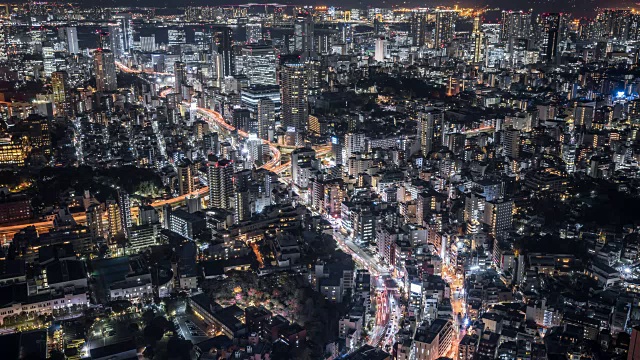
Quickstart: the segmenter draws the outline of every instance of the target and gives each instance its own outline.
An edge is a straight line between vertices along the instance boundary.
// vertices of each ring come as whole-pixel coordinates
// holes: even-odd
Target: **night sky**
[[[595,9],[599,7],[640,7],[634,0],[452,0],[429,0],[425,1],[413,0],[342,0],[338,1],[326,0],[284,0],[278,1],[270,0],[168,0],[106,0],[99,2],[104,6],[143,6],[166,7],[183,7],[191,5],[209,6],[232,5],[251,3],[274,3],[302,5],[336,5],[346,7],[354,7],[365,8],[370,6],[387,7],[398,5],[413,7],[421,6],[426,7],[441,5],[448,6],[456,5],[465,6],[487,6],[491,8],[522,10],[531,9],[535,12],[568,12],[579,17],[584,16],[592,18],[595,14]],[[92,0],[79,0],[78,3],[87,6],[95,6],[96,2]]]

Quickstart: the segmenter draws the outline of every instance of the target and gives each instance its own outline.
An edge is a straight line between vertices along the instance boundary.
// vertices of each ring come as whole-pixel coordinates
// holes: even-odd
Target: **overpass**
[[[8,224],[0,227],[0,244],[12,239],[14,235],[24,228],[30,226],[34,226],[39,233],[46,232],[53,229],[53,221],[48,221],[35,220],[27,222],[23,222],[19,224]],[[291,165],[291,162],[281,163],[281,153],[280,149],[293,150],[297,146],[288,146],[275,143],[265,140],[261,140],[270,147],[271,159],[260,167],[273,172],[279,175],[286,171]],[[213,110],[200,107],[196,107],[196,112],[210,124],[230,132],[237,131],[238,135],[246,139],[250,135],[242,130],[238,129],[227,123],[219,113]],[[201,196],[208,193],[208,187],[203,187],[193,192],[169,199],[155,200],[150,205],[159,210],[166,205],[176,206],[184,203],[185,199],[196,196]],[[86,215],[84,212],[72,213],[73,218],[77,223],[82,225],[86,224]],[[142,74],[141,70],[132,69],[117,61],[116,66],[122,71],[127,73]],[[331,149],[330,145],[315,146],[316,154],[323,156],[329,153]],[[160,97],[164,97],[173,90],[171,88],[167,88],[160,93]],[[165,73],[143,72],[147,74],[172,75]]]

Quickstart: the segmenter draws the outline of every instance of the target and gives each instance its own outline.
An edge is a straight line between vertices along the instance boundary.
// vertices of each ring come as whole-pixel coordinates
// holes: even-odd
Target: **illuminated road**
[[[19,224],[11,224],[0,226],[0,242],[4,243],[11,240],[15,234],[25,227],[34,226],[39,233],[47,232],[53,228],[53,221],[41,221],[35,220],[30,222],[26,222]],[[264,140],[262,141],[269,146],[271,153],[271,159],[260,168],[262,168],[280,174],[287,170],[290,166],[290,161],[280,165],[281,153],[280,149],[294,150],[296,146],[284,146]],[[235,131],[236,128],[225,122],[222,116],[214,110],[199,107],[195,110],[207,121],[230,132]],[[176,205],[182,203],[186,198],[194,196],[200,196],[208,193],[208,188],[205,187],[188,194],[164,200],[157,200],[149,204],[155,208],[161,208],[166,205]],[[144,73],[139,70],[132,69],[121,63],[116,61],[117,68],[125,73],[138,74]],[[323,156],[329,153],[331,149],[331,145],[321,145],[314,148],[319,156]],[[71,214],[76,222],[81,225],[86,224],[86,216],[84,212]],[[167,88],[160,92],[160,96],[163,97],[170,93],[173,89]],[[168,73],[157,73],[150,71],[145,71],[144,74],[155,75],[172,75]],[[237,130],[238,135],[244,138],[248,138],[248,133],[241,130]]]

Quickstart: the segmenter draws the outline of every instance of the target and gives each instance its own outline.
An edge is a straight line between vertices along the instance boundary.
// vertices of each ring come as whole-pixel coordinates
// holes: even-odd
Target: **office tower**
[[[311,52],[315,51],[314,36],[314,23],[312,15],[308,13],[299,13],[296,18],[294,25],[294,48],[296,52],[304,53]]]
[[[277,85],[276,72],[276,50],[272,46],[251,44],[242,47],[240,57],[237,68],[237,73],[245,75],[248,77],[250,85]]]
[[[250,123],[251,125],[251,115],[248,109],[238,108],[233,109],[232,124],[237,129],[247,132],[251,132]]]
[[[546,13],[540,15],[541,40],[540,49],[542,51],[544,60],[548,63],[556,62],[558,59],[559,46],[563,30],[565,17],[559,13]]]
[[[251,195],[247,188],[243,188],[237,190],[234,195],[234,223],[238,224],[239,223],[250,219],[251,215],[251,206],[250,201]]]
[[[87,208],[86,213],[86,218],[88,230],[90,234],[91,238],[94,242],[99,238],[104,236],[105,231],[102,219],[103,219],[103,210],[102,205],[98,204],[92,204]]]
[[[484,214],[484,223],[489,225],[490,233],[494,237],[511,229],[513,220],[513,200],[496,200],[494,201],[488,201],[485,203]]]
[[[129,230],[133,225],[131,213],[131,205],[129,195],[126,191],[122,190],[118,190],[118,205],[120,209],[120,213],[122,226],[125,234],[128,238]]]
[[[437,48],[444,47],[445,44],[449,42],[454,38],[455,34],[455,25],[457,18],[457,12],[453,10],[436,10],[436,22],[435,35],[434,39],[435,41],[434,46]]]
[[[118,24],[120,30],[122,45],[123,52],[127,53],[130,52],[133,46],[133,29],[132,18],[131,14],[127,13],[123,13],[121,14],[117,14],[113,17],[118,21]]]
[[[66,38],[67,48],[67,52],[71,54],[75,54],[79,53],[79,49],[77,32],[77,28],[75,27],[67,27],[65,28]]]
[[[481,19],[478,15],[474,19],[473,25],[472,38],[474,42],[473,55],[473,63],[477,64],[480,63],[483,57],[482,55],[483,51],[484,39],[484,35],[481,29]]]
[[[269,99],[260,99],[258,102],[256,117],[257,121],[257,134],[259,139],[269,140],[271,137],[269,133],[270,130],[273,130],[275,123],[275,107],[273,102]]]
[[[94,69],[96,80],[96,89],[101,92],[117,90],[117,79],[114,55],[110,50],[99,49],[94,52]]]
[[[502,18],[500,36],[501,41],[506,43],[508,51],[512,50],[515,39],[525,39],[529,40],[531,37],[531,13],[522,11],[502,11]]]
[[[178,191],[179,195],[185,195],[191,193],[195,190],[195,183],[194,178],[196,169],[194,164],[189,160],[185,158],[176,165],[176,169],[178,174]]]
[[[55,52],[54,48],[50,46],[44,46],[42,49],[44,72],[45,76],[50,77],[53,72],[56,71]]]
[[[632,12],[630,9],[608,9],[604,8],[598,12],[596,19],[602,37],[610,39],[614,39],[624,41],[628,39]]]
[[[51,80],[52,87],[53,99],[57,114],[66,114],[69,108],[67,100],[67,89],[66,85],[67,77],[67,73],[63,71],[57,71],[52,73]]]
[[[518,159],[519,155],[520,147],[520,131],[512,128],[504,131],[504,139],[503,143],[505,156],[514,159]]]
[[[285,128],[292,128],[299,132],[304,131],[305,124],[307,123],[308,111],[307,105],[308,85],[304,66],[299,60],[287,61],[281,66],[280,72],[282,108],[281,106],[281,118]]]
[[[381,62],[385,60],[388,56],[388,43],[386,39],[382,37],[376,39],[375,46],[375,50],[374,59],[379,62]]]
[[[216,208],[229,209],[232,207],[231,200],[233,197],[234,190],[233,185],[233,162],[228,160],[220,160],[215,163],[209,164],[208,171],[209,193],[209,208]]]
[[[418,117],[418,136],[420,143],[421,151],[424,157],[426,156],[435,149],[436,142],[436,129],[440,123],[440,126],[444,120],[444,112],[434,109],[424,113],[420,113]]]
[[[182,91],[183,87],[186,83],[186,64],[182,62],[176,62],[174,65],[174,79],[175,77],[174,86],[174,92],[178,94],[182,95]]]
[[[113,239],[117,234],[123,230],[121,213],[120,212],[120,208],[117,202],[111,199],[106,201],[107,223],[107,232],[108,240]]]
[[[150,36],[141,36],[140,39],[140,47],[142,52],[151,52],[155,51],[156,47],[155,42],[155,34],[151,34]]]
[[[116,58],[119,58],[124,55],[124,43],[122,29],[118,23],[114,24],[108,24],[108,28],[110,43],[110,49],[113,53]]]
[[[246,29],[247,43],[252,44],[258,43],[263,40],[262,31],[262,24],[260,23],[247,23],[246,25]]]
[[[217,33],[218,52],[221,56],[221,68],[223,77],[231,76],[235,74],[235,55],[233,51],[232,32],[232,28],[223,28]]]
[[[186,44],[186,33],[184,29],[171,29],[169,30],[168,31],[168,45],[172,46],[174,45],[178,45]]]

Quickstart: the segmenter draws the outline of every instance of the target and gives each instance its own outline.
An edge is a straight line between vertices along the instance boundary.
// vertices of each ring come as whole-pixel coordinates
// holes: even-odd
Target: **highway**
[[[47,232],[54,228],[52,221],[33,220],[28,222],[22,222],[19,224],[9,224],[0,226],[0,243],[5,243],[11,240],[15,234],[25,227],[34,226],[39,233]],[[280,149],[286,149],[291,150],[297,148],[294,146],[284,146],[264,140],[262,141],[269,146],[271,154],[271,159],[260,168],[262,168],[280,174],[287,170],[290,166],[290,162],[280,163],[281,157],[281,153]],[[222,128],[230,132],[237,130],[238,135],[246,139],[249,134],[244,131],[240,130],[225,122],[224,118],[216,111],[209,109],[199,107],[195,109],[210,125]],[[149,204],[155,208],[161,208],[166,205],[176,205],[182,203],[187,197],[200,196],[208,193],[208,188],[204,187],[191,193],[169,199],[156,200]],[[116,60],[116,65],[120,71],[127,73],[138,74],[144,73],[139,70],[132,69]],[[72,213],[73,218],[77,223],[82,225],[86,224],[86,216],[84,212]],[[314,147],[318,155],[325,155],[329,153],[331,149],[330,144]],[[166,73],[155,73],[151,71],[145,71],[144,74],[166,76],[172,74]],[[173,90],[170,87],[160,92],[160,97],[164,97]]]

